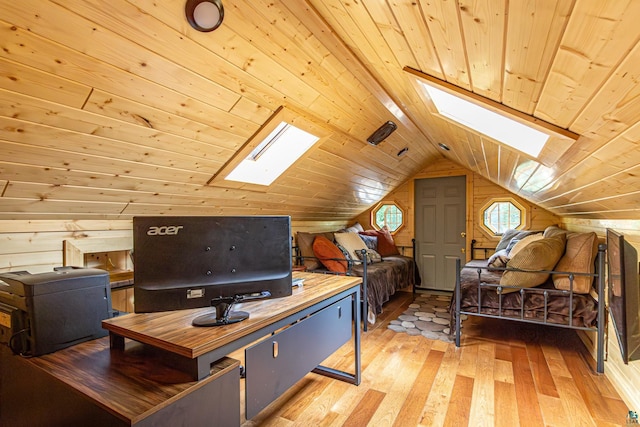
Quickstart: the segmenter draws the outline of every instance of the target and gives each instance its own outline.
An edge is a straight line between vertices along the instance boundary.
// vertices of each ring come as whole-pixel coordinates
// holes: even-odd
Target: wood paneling
[[[633,219],[639,217],[637,168],[640,161],[636,139],[640,104],[636,95],[640,31],[635,22],[640,6],[634,1],[548,1],[518,2],[475,0],[451,2],[404,1],[382,2],[227,0],[224,24],[211,34],[192,30],[184,17],[184,0],[153,1],[25,0],[20,5],[0,0],[0,77],[0,177],[6,188],[0,195],[0,219],[131,219],[132,215],[177,213],[290,214],[298,221],[351,220],[443,156],[552,213],[566,217]],[[538,161],[437,117],[430,101],[403,68],[410,67],[530,116],[582,135],[571,147],[551,141],[548,156]],[[286,106],[326,124],[333,132],[314,153],[292,167],[280,181],[263,191],[206,188],[206,182],[221,169],[278,108]],[[398,123],[398,130],[376,148],[365,143],[366,137],[390,118]],[[396,154],[406,146],[410,151],[400,158]],[[439,150],[438,143],[448,144],[450,151]]]
[[[560,223],[560,217],[508,191],[477,174],[448,160],[441,160],[432,164],[414,176],[414,179],[433,178],[448,176],[467,176],[468,205],[467,210],[467,246],[469,250],[471,240],[475,239],[478,247],[495,247],[499,241],[499,237],[491,235],[481,227],[481,208],[494,198],[513,198],[527,210],[525,228],[531,230],[543,230],[550,225],[556,225]],[[414,235],[415,223],[414,215],[415,211],[413,179],[402,185],[385,197],[385,200],[396,202],[405,212],[405,225],[393,236],[398,245],[411,246],[411,240]],[[371,209],[355,218],[366,228],[372,228],[371,219]]]

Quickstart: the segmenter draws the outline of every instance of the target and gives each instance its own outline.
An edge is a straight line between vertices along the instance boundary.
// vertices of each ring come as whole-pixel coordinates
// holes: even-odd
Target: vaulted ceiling
[[[474,0],[223,0],[226,15],[220,29],[204,34],[191,28],[184,16],[185,0],[0,0],[0,219],[127,218],[137,215],[289,214],[296,220],[349,220],[433,162],[446,157],[554,213],[589,218],[640,218],[640,123],[640,46],[640,2],[631,0]],[[553,161],[539,161],[441,118],[408,67],[581,136],[575,142],[552,145]],[[281,106],[325,128],[329,136],[269,187],[262,190],[208,183]],[[398,130],[376,147],[365,139],[388,119],[398,124]]]

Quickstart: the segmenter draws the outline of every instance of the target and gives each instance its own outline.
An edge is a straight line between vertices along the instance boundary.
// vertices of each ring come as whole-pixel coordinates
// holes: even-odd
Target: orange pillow
[[[360,234],[371,236],[375,236],[378,238],[378,242],[377,251],[382,257],[394,255],[398,255],[399,253],[392,236],[388,229],[389,228],[384,227],[380,230],[367,230],[363,232],[360,232]]]
[[[348,268],[348,264],[347,260],[344,260],[344,255],[340,249],[332,242],[324,236],[316,236],[312,245],[314,254],[326,268],[332,272],[342,273],[346,273]],[[340,259],[336,261],[334,258]]]

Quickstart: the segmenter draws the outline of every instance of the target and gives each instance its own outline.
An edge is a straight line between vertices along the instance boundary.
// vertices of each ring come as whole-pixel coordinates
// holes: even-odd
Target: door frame
[[[471,241],[473,237],[473,216],[477,212],[472,212],[474,188],[473,187],[473,171],[463,172],[457,170],[450,173],[442,173],[442,171],[435,173],[422,173],[412,177],[408,184],[408,191],[410,207],[408,220],[413,229],[412,233],[414,241],[416,232],[415,225],[415,181],[420,179],[437,178],[460,176],[465,176],[466,189],[465,200],[466,207],[465,230],[466,235],[465,242],[465,259],[460,261],[467,264],[471,259]],[[417,256],[414,252],[413,257]]]

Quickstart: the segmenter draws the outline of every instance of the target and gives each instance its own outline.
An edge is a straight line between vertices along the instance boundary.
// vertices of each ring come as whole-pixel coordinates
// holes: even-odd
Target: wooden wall
[[[50,271],[55,267],[62,266],[64,262],[64,252],[63,248],[65,240],[83,241],[90,240],[97,242],[122,238],[132,238],[132,221],[128,220],[103,221],[83,220],[74,221],[40,220],[21,221],[17,220],[0,220],[0,272],[4,272],[25,270],[31,273],[38,273]],[[346,226],[348,222],[340,221],[292,221],[292,232],[293,236],[298,231],[328,231],[340,229]],[[99,242],[93,244],[99,247]]]
[[[542,230],[550,225],[556,225],[560,223],[559,217],[513,194],[479,175],[451,161],[443,159],[428,166],[383,199],[387,201],[393,201],[401,207],[407,216],[406,224],[395,234],[394,238],[397,244],[409,246],[414,235],[414,180],[418,179],[454,176],[465,176],[467,184],[467,253],[469,253],[471,239],[476,239],[478,247],[495,247],[499,241],[499,237],[491,235],[480,226],[482,220],[480,210],[491,198],[512,197],[527,210],[527,223],[524,228],[534,230]],[[372,228],[371,219],[371,211],[375,206],[357,217],[357,221],[361,223],[365,228]]]
[[[63,266],[63,241],[69,239],[95,239],[125,237],[132,237],[131,222],[127,220],[105,221],[84,220],[80,221],[35,220],[26,221],[14,220],[1,220],[0,225],[0,272],[25,270],[34,273],[50,271],[55,267]]]

